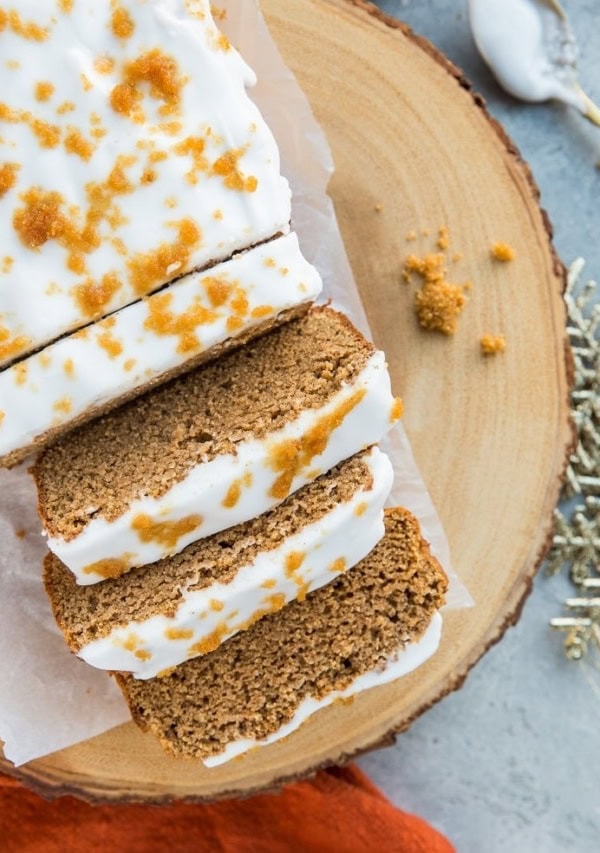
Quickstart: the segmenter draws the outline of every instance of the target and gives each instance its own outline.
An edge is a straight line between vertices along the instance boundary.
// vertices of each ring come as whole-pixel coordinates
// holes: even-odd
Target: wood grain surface
[[[441,649],[424,667],[394,684],[361,694],[351,705],[336,705],[320,712],[290,738],[211,771],[194,762],[167,758],[153,738],[129,724],[21,768],[16,772],[27,784],[50,797],[70,792],[91,801],[167,801],[174,798],[209,799],[270,788],[383,743],[464,680],[470,668],[516,619],[547,545],[571,436],[568,408],[570,365],[566,355],[562,268],[553,251],[549,224],[539,207],[537,191],[525,164],[458,72],[429,45],[360,0],[263,0],[264,10],[286,61],[297,75],[332,146],[336,167],[331,189],[344,238],[377,343],[386,350],[396,391],[404,396],[406,426],[418,462],[446,527],[456,568],[474,595],[476,607],[447,614]],[[464,257],[451,268],[455,281],[472,280],[473,287],[454,339],[420,331],[413,312],[414,288],[401,282],[402,264],[408,252],[424,253],[434,248],[437,228],[449,227],[452,249]],[[506,353],[486,360],[479,354],[479,337],[484,333],[505,334]],[[492,262],[488,249],[500,239],[516,248],[517,260],[505,265]],[[413,243],[405,239],[413,229],[420,235]]]

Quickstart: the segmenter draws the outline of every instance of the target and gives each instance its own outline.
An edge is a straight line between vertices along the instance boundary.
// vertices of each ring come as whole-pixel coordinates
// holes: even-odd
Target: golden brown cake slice
[[[378,441],[401,413],[401,404],[392,397],[385,356],[366,341],[343,315],[328,308],[314,308],[302,317],[77,430],[42,453],[33,470],[38,489],[40,513],[51,549],[84,585],[97,582],[178,552],[194,541],[253,518],[281,503],[286,497],[352,455]]]
[[[365,557],[384,534],[383,507],[394,479],[390,461],[375,446],[345,461],[286,499],[282,504],[257,518],[187,546],[180,554],[163,559],[149,568],[134,569],[122,576],[94,586],[78,586],[72,573],[51,553],[46,557],[44,579],[56,619],[73,651],[89,664],[103,669],[128,671],[138,678],[149,679],[195,656],[208,653],[231,636],[294,599],[303,600],[308,593],[328,583]]]
[[[316,711],[335,701],[399,678],[425,661],[437,649],[442,624],[439,610],[443,604],[448,580],[421,537],[418,523],[405,509],[386,510],[386,535],[367,557],[333,583],[309,594],[304,602],[293,602],[282,610],[266,617],[245,632],[240,633],[211,653],[183,664],[164,677],[143,681],[122,674],[117,677],[138,726],[157,735],[169,755],[201,758],[209,766],[220,764],[255,747],[271,743],[291,733]]]

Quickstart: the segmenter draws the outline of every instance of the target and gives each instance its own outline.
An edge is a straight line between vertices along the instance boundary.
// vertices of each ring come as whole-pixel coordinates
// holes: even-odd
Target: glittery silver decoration
[[[565,608],[569,615],[557,617],[549,623],[554,629],[566,632],[565,653],[571,660],[581,660],[593,649],[600,653],[600,309],[596,283],[591,281],[582,286],[580,282],[584,261],[580,258],[570,267],[565,298],[568,315],[567,329],[574,360],[574,385],[572,393],[572,414],[577,436],[577,444],[570,458],[560,508],[555,511],[555,532],[546,570],[551,574],[567,570],[578,594],[565,600]]]

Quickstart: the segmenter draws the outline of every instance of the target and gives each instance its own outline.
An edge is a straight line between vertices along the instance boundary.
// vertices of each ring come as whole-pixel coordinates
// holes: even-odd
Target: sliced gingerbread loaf
[[[290,494],[360,450],[377,442],[401,413],[401,401],[393,399],[385,357],[365,340],[343,314],[322,306],[264,336],[74,431],[42,453],[32,470],[38,489],[39,509],[50,548],[83,584],[95,583],[178,552],[194,541],[253,518],[281,503]]]
[[[303,257],[295,234],[289,234],[247,250],[209,269],[188,274],[166,288],[48,346],[38,352],[0,370],[0,465],[9,467],[21,461],[33,449],[43,447],[75,427],[180,374],[305,312],[322,290],[318,273]]]
[[[437,650],[442,622],[439,613],[447,587],[447,578],[421,537],[418,522],[404,509],[386,510],[385,536],[367,557],[332,583],[308,595],[304,602],[296,601],[227,641],[213,652],[178,666],[167,676],[144,681],[122,674],[117,677],[138,726],[157,735],[166,751],[172,755],[200,758],[209,766],[222,763],[253,748],[279,740],[301,725],[311,714],[334,701],[390,681],[417,667]]]
[[[55,555],[47,554],[44,579],[56,619],[73,651],[88,663],[99,668],[132,672],[137,678],[151,678],[195,656],[208,653],[231,636],[294,599],[303,600],[308,593],[328,583],[364,558],[384,534],[383,507],[394,479],[390,461],[375,446],[344,462],[286,499],[282,504],[257,518],[189,545],[181,553],[164,559],[149,568],[136,569],[100,585],[80,586]]]

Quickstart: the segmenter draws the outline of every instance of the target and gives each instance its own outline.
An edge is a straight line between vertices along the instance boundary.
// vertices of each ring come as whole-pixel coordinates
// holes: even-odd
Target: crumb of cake
[[[407,281],[413,273],[417,275],[422,279],[422,285],[415,297],[415,305],[418,320],[422,328],[432,331],[438,331],[449,336],[456,332],[458,318],[466,302],[464,291],[464,286],[451,284],[446,279],[445,259],[443,254],[429,254],[422,258],[412,255],[407,258],[404,269],[404,276]]]
[[[23,539],[26,537],[27,533],[28,532],[24,529],[20,529],[16,531],[16,535],[19,539]]]
[[[417,234],[415,230],[411,230],[406,236],[406,238],[405,238],[407,242],[412,242],[416,240],[417,238]]]
[[[497,242],[490,249],[491,254],[494,259],[500,262],[509,262],[515,259],[516,253],[513,247],[504,242]]]
[[[448,227],[443,226],[438,229],[438,236],[437,245],[440,250],[448,250],[450,243]]]
[[[430,236],[431,234],[431,229],[427,228],[422,230],[422,236]]]
[[[496,336],[492,335],[484,335],[480,340],[481,353],[485,356],[492,356],[504,352],[506,344],[504,337],[500,335]]]
[[[378,213],[382,212],[383,210],[384,209],[382,204],[380,203],[376,203],[374,206],[374,211]]]
[[[463,284],[463,286],[464,290],[468,291],[472,290],[473,285],[471,281],[468,281]]]
[[[121,7],[117,7],[113,12],[111,20],[111,26],[113,34],[118,38],[123,40],[130,38],[134,31],[135,26],[133,21],[127,10]]]
[[[40,102],[45,102],[49,100],[55,91],[55,87],[52,83],[45,81],[39,81],[35,87],[35,95],[36,99]]]
[[[459,252],[454,252],[451,259],[454,263],[461,261],[463,258],[463,254]]]
[[[331,572],[338,574],[344,572],[347,566],[347,562],[346,562],[345,558],[341,557],[333,561],[329,568]]]
[[[11,189],[14,187],[17,181],[17,173],[20,167],[15,163],[4,163],[0,168],[0,199]]]

